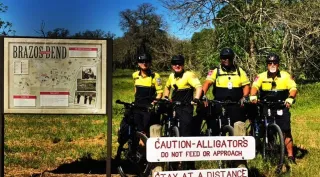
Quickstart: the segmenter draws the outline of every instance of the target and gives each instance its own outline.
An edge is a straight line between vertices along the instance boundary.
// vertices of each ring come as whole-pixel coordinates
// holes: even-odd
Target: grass
[[[5,174],[15,176],[15,174],[29,174],[32,172],[42,172],[45,170],[52,170],[64,164],[71,163],[84,158],[91,158],[95,160],[105,160],[106,158],[107,117],[94,115],[79,116],[63,115],[37,115],[7,114],[5,118]],[[294,144],[307,150],[308,154],[297,160],[297,165],[292,165],[289,171],[281,176],[318,176],[320,167],[318,161],[320,161],[320,139],[318,138],[320,127],[320,122],[318,118],[320,114],[320,88],[320,83],[305,85],[299,86],[299,92],[297,102],[291,110],[292,114],[292,131],[294,139]],[[115,155],[118,144],[117,141],[117,132],[123,113],[122,106],[115,104],[115,100],[119,99],[123,101],[130,102],[134,100],[133,89],[132,70],[118,70],[114,73],[113,82],[113,108],[112,131],[112,154]],[[250,169],[254,169],[262,176],[276,176],[273,172],[272,167],[269,163],[265,163],[259,155],[257,158],[248,162]],[[197,162],[197,167],[202,169],[215,168],[213,162]],[[164,85],[169,73],[159,73],[163,79],[163,85]]]

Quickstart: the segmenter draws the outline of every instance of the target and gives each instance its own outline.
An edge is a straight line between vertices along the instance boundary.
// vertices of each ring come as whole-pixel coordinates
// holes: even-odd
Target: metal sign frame
[[[70,40],[95,41],[104,41],[105,44],[101,46],[101,51],[105,53],[105,62],[102,62],[101,67],[106,71],[101,73],[101,76],[104,80],[105,86],[101,88],[101,92],[105,92],[101,96],[104,101],[101,104],[101,109],[97,111],[88,111],[84,112],[79,109],[75,111],[67,111],[61,112],[57,111],[53,112],[49,110],[50,111],[41,111],[37,113],[50,114],[107,114],[108,119],[107,124],[107,146],[106,173],[108,177],[111,177],[111,165],[112,143],[112,72],[113,40],[111,39],[63,39],[58,39],[59,40]],[[5,109],[8,104],[4,94],[6,90],[5,89],[5,78],[6,74],[5,69],[7,72],[9,66],[5,65],[5,57],[8,57],[7,51],[5,51],[5,44],[8,44],[4,40],[19,38],[23,38],[27,40],[34,39],[57,40],[57,39],[52,39],[36,37],[28,37],[22,36],[6,37],[2,36],[0,39],[0,58],[1,62],[0,67],[0,122],[1,129],[0,142],[0,175],[4,176],[4,126],[5,113],[13,113],[16,111],[9,111]],[[28,114],[36,112],[31,111],[18,111],[18,113],[23,113]]]
[[[61,39],[35,38],[9,38],[5,37],[4,42],[4,113],[25,113],[48,114],[106,114],[106,94],[107,90],[106,83],[107,77],[106,73],[107,63],[106,40]]]

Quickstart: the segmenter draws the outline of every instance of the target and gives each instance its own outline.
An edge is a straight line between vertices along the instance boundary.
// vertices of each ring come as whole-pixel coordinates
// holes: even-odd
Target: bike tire
[[[180,137],[180,135],[179,130],[177,126],[173,126],[171,130],[171,137]]]
[[[136,134],[136,139],[142,141],[144,145],[138,145],[137,154],[137,158],[138,156],[139,162],[138,160],[136,164],[137,166],[137,175],[141,177],[146,177],[151,175],[152,165],[152,163],[147,161],[146,158],[146,149],[147,141],[148,137],[144,134],[141,132],[137,131]]]
[[[234,136],[234,130],[232,126],[228,125],[224,125],[222,128],[222,136]]]
[[[179,165],[178,163],[180,162],[165,162],[164,166],[164,170],[167,171],[175,171],[179,169],[178,167]],[[173,126],[170,131],[170,137],[180,137],[180,135],[179,130],[177,126]]]
[[[280,128],[277,124],[272,123],[268,125],[267,130],[267,135],[264,136],[264,143],[263,150],[265,155],[265,159],[269,160],[272,164],[276,165],[276,173],[280,173],[284,160],[284,150],[285,150],[283,134]],[[266,138],[268,135],[268,142],[266,142]]]

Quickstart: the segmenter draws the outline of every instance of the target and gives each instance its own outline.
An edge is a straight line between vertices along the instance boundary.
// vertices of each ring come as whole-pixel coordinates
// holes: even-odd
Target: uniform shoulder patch
[[[162,85],[162,83],[161,78],[157,78],[156,81],[156,82],[158,86]]]
[[[213,70],[209,70],[208,75],[207,73],[207,77],[208,77],[212,76],[213,72]]]

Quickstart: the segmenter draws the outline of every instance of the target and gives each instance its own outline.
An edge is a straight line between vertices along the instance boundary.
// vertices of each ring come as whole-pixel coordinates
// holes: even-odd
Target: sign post
[[[4,48],[2,47],[0,47],[0,59],[3,59],[1,60],[0,69],[0,115],[1,132],[0,139],[1,143],[0,148],[1,152],[0,157],[0,176],[4,176],[4,67],[3,63],[4,53]],[[4,38],[2,37],[0,37],[0,45],[3,46],[4,44]]]

